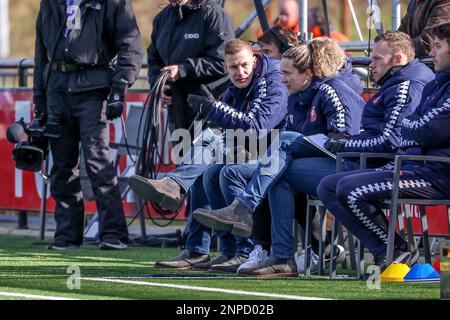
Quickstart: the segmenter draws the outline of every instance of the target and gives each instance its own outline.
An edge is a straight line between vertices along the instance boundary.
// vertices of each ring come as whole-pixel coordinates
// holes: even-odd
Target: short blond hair
[[[229,41],[225,44],[225,54],[228,55],[233,55],[238,53],[246,49],[250,52],[253,52],[252,48],[249,42],[239,39],[236,38]]]
[[[407,56],[408,62],[413,60],[415,57],[415,53],[414,44],[410,36],[403,32],[399,31],[391,32],[393,31],[388,31],[384,33],[377,36],[374,40],[375,43],[382,41],[386,42],[389,48],[391,54],[394,55],[398,53],[402,53]]]

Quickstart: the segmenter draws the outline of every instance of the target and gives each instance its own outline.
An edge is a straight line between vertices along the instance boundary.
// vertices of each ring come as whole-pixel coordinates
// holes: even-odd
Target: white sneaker
[[[249,269],[256,268],[267,260],[269,259],[268,253],[265,249],[264,251],[261,245],[255,245],[254,250],[250,253],[249,257],[245,263],[241,264],[237,271],[238,272],[244,269]]]
[[[305,262],[306,254],[304,250],[303,250],[299,256],[295,258],[297,266],[298,273],[301,274],[305,274],[306,272]],[[319,256],[316,254],[311,250],[310,265],[310,273],[312,274],[317,273],[318,269],[319,260]]]

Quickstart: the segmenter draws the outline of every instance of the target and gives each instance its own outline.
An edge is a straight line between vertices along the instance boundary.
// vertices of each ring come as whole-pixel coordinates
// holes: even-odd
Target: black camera
[[[30,171],[40,171],[42,167],[42,163],[49,151],[49,138],[60,138],[60,126],[59,122],[47,120],[41,115],[40,117],[36,118],[30,123],[25,123],[23,118],[22,118],[7,128],[7,138],[9,142],[16,144],[16,146],[13,152],[13,157],[16,162],[16,168],[21,170]],[[24,134],[28,135],[27,140],[24,140]]]

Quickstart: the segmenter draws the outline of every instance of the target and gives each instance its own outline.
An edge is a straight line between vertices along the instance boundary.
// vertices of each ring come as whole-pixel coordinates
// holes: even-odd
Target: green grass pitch
[[[208,278],[201,278],[208,274],[191,271],[170,271],[154,268],[154,261],[173,257],[178,251],[172,248],[131,247],[124,251],[102,251],[91,245],[82,246],[80,250],[61,252],[47,250],[45,245],[37,243],[37,238],[18,236],[0,236],[0,299],[31,299],[18,294],[93,300],[98,299],[149,299],[198,300],[285,299],[285,296],[339,299],[439,299],[440,292],[439,283],[381,283],[381,289],[368,289],[366,282],[349,279],[330,280],[326,277],[303,277],[284,279],[237,278],[231,274],[215,274]],[[120,283],[86,280],[82,278],[118,278],[123,281],[139,281],[140,284]],[[79,268],[81,279],[77,288],[77,279],[72,272],[67,273],[70,266]],[[349,271],[338,269],[338,273],[342,274]],[[147,282],[152,285],[144,285],[140,282]],[[147,274],[154,276],[144,278]],[[245,293],[235,292],[239,290]]]

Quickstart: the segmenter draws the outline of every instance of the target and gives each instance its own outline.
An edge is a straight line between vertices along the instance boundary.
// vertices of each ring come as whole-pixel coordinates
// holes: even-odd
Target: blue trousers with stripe
[[[375,258],[382,258],[386,255],[387,241],[387,231],[388,221],[383,212],[379,202],[380,199],[390,198],[392,189],[393,170],[367,169],[330,175],[322,179],[317,188],[318,195],[330,212],[368,248]],[[413,171],[402,171],[400,179],[400,185],[399,198],[444,199],[445,195],[435,189],[432,183],[426,179],[418,176]],[[395,247],[401,250],[406,250],[406,243],[396,234]]]

